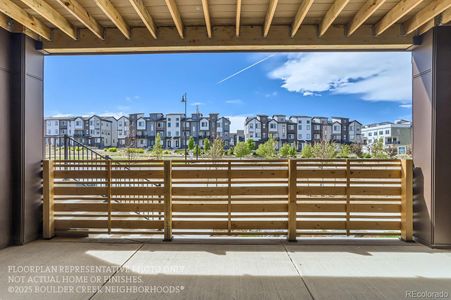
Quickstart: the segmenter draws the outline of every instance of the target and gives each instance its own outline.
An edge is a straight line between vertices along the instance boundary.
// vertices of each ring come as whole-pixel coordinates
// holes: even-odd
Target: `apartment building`
[[[62,139],[54,139],[58,137],[60,138],[67,136],[74,138],[77,142],[94,147],[101,148],[115,146],[117,142],[117,138],[113,135],[112,131],[114,127],[114,122],[108,117],[105,118],[94,115],[90,117],[53,117],[45,119],[45,138],[50,142],[51,137],[57,144],[62,143]]]
[[[363,143],[362,130],[362,124],[358,121],[354,120],[349,122],[349,142],[352,143],[361,144]]]
[[[203,139],[208,138],[211,142],[216,138],[222,138],[226,147],[230,146],[230,120],[220,116],[216,112],[205,116],[198,112],[192,114],[191,117],[186,117],[184,113],[170,113],[165,115],[161,113],[150,113],[147,117],[143,114],[131,114],[129,117],[129,132],[130,140],[135,141],[134,147],[147,148],[153,148],[156,136],[159,133],[164,149],[183,149],[187,143],[190,137],[194,138],[197,144],[203,147]]]
[[[286,143],[296,147],[299,151],[307,144],[316,143],[323,141],[328,141],[345,144],[354,143],[362,143],[361,132],[362,124],[356,120],[349,121],[349,118],[338,117],[326,118],[328,117],[290,116],[288,119],[286,115],[274,115],[270,118],[265,115],[258,115],[254,117],[247,117],[245,121],[245,140],[252,139],[258,144],[267,141],[269,137],[273,137],[277,142],[277,149]],[[352,127],[352,134],[350,131]]]
[[[130,124],[129,122],[129,118],[125,116],[121,116],[117,121],[117,146],[122,147],[126,146],[127,143],[129,138],[129,128]]]
[[[369,151],[372,145],[378,140],[382,140],[384,147],[395,147],[399,154],[405,154],[408,146],[412,144],[412,125],[410,121],[404,120],[399,120],[394,122],[386,122],[370,124],[363,126],[362,129],[363,144],[365,144],[364,151]]]

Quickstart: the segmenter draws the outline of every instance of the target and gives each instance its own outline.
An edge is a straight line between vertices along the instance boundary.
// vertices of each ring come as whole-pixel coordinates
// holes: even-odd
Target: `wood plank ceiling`
[[[42,41],[43,50],[52,53],[90,52],[89,47],[95,52],[164,51],[167,45],[166,51],[196,51],[196,42],[200,51],[217,50],[296,50],[296,45],[300,49],[331,49],[355,45],[355,49],[381,45],[381,48],[403,49],[409,44],[405,39],[426,31],[432,27],[444,24],[450,20],[451,10],[451,0],[0,0],[0,26],[12,32],[22,32],[35,39]]]

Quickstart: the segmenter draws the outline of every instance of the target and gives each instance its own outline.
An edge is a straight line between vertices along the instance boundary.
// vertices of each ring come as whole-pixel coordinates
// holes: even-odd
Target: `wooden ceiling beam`
[[[375,11],[381,7],[386,1],[387,0],[368,0],[355,15],[352,20],[348,26],[348,30],[347,35],[349,36],[355,32],[365,21],[373,15]]]
[[[300,5],[294,20],[292,24],[291,36],[292,38],[295,36],[299,29],[308,12],[312,5],[314,1],[315,0],[303,0]]]
[[[202,2],[203,11],[204,15],[207,32],[208,37],[211,38],[212,34],[212,30],[210,14],[209,9],[208,0],[201,0]]]
[[[24,10],[16,4],[9,0],[0,0],[0,12],[8,16],[12,19],[16,21],[35,33],[47,40],[51,40],[51,29],[46,26],[45,24],[35,17],[30,15]]]
[[[351,0],[335,0],[335,1],[326,13],[320,24],[319,35],[323,36],[339,15],[341,12],[349,2]]]
[[[240,33],[240,26],[241,16],[242,0],[237,0],[236,5],[236,24],[235,22],[236,30],[236,37],[239,37]]]
[[[182,20],[178,9],[175,0],[165,0],[167,6],[174,22],[176,27],[179,34],[182,39],[184,38],[184,28]]]
[[[46,20],[75,40],[77,39],[77,32],[70,22],[44,0],[20,0],[25,4]]]
[[[185,39],[180,39],[177,29],[173,27],[159,27],[159,39],[149,39],[147,28],[142,27],[132,28],[132,40],[124,39],[122,33],[116,28],[106,28],[105,40],[100,40],[91,34],[87,34],[88,29],[80,29],[79,40],[74,41],[60,31],[55,31],[53,41],[42,43],[42,50],[50,54],[124,53],[143,52],[151,53],[166,52],[233,51],[278,51],[349,50],[408,50],[413,44],[413,35],[402,35],[400,29],[402,25],[396,24],[379,37],[374,36],[373,26],[364,24],[350,37],[345,36],[345,25],[333,25],[324,37],[319,37],[317,25],[304,24],[294,38],[291,38],[291,26],[285,25],[271,25],[271,35],[266,38],[262,38],[262,27],[241,25],[240,38],[232,38],[235,34],[236,26],[215,26],[215,31],[212,38],[208,38],[203,27],[199,26],[191,26],[185,27]],[[186,43],[187,40],[196,42]]]
[[[265,19],[264,27],[264,31],[263,36],[266,38],[268,35],[272,22],[275,12],[278,2],[278,0],[270,0],[268,8]]]
[[[407,34],[411,33],[446,10],[451,7],[451,0],[434,0],[423,8],[411,18],[406,21],[403,25],[405,33]]]
[[[420,4],[424,0],[402,0],[397,4],[377,23],[374,28],[375,33],[377,36],[381,34],[403,17]]]
[[[87,11],[77,0],[54,0],[61,5],[79,21],[85,26],[100,39],[103,39],[103,33],[104,29]]]
[[[2,13],[0,13],[0,27],[10,32],[17,33],[22,33],[26,35],[35,40],[39,40],[39,35],[33,32],[22,25],[14,21],[14,20]]]
[[[450,8],[446,10],[441,14],[441,24],[446,24],[450,22],[451,22],[451,8]]]
[[[131,4],[145,25],[155,40],[157,37],[157,29],[153,20],[148,10],[144,5],[142,0],[129,0]]]
[[[95,0],[96,4],[113,23],[122,33],[127,39],[130,39],[130,29],[128,25],[120,14],[110,1],[111,0]]]

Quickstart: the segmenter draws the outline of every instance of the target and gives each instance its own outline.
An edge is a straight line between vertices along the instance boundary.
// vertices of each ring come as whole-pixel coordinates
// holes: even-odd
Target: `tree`
[[[328,159],[335,158],[336,156],[336,144],[328,141],[323,141],[319,143],[316,143],[313,147],[313,155],[315,158],[324,159]]]
[[[295,148],[292,146],[286,143],[279,149],[279,156],[287,158],[290,157],[295,157],[297,152]]]
[[[210,149],[210,142],[208,138],[205,138],[203,141],[203,147],[204,153],[208,153]]]
[[[195,141],[193,137],[191,136],[188,141],[188,145],[187,143],[188,149],[189,151],[193,151],[195,147]]]
[[[159,133],[158,132],[155,138],[155,142],[152,151],[154,155],[155,155],[158,160],[162,159],[163,153],[163,149],[161,143],[161,138]]]
[[[337,155],[338,157],[343,158],[349,158],[349,157],[351,153],[351,149],[349,145],[341,145],[340,150],[340,151]]]
[[[200,145],[195,145],[194,151],[194,155],[199,156],[201,154],[201,150],[199,146]]]
[[[313,158],[314,154],[313,156],[313,147],[311,145],[307,144],[302,148],[301,155],[301,157],[304,158]]]
[[[372,144],[370,148],[371,154],[373,158],[382,159],[384,159],[388,157],[388,156],[384,148],[384,146],[382,138],[379,138]]]
[[[222,158],[224,154],[224,143],[222,139],[218,138],[217,138],[213,141],[210,151],[209,149],[209,154],[212,160],[214,160]]]
[[[388,157],[393,158],[397,156],[398,154],[398,150],[396,146],[392,145],[391,145],[385,149],[386,154],[387,152]]]
[[[268,159],[272,158],[276,156],[276,143],[272,137],[270,137],[264,144],[260,144],[257,150],[256,149],[256,154],[260,156]]]
[[[241,158],[247,156],[251,154],[251,151],[249,147],[249,144],[245,142],[238,142],[234,149],[234,155],[239,158]]]
[[[360,144],[359,144],[353,143],[355,144],[351,144],[350,147],[351,153],[355,154],[358,157],[362,157],[363,153],[362,149],[362,145]]]
[[[251,152],[255,150],[255,143],[253,139],[251,138],[250,138],[246,140],[246,144],[248,145],[249,151],[251,151]]]

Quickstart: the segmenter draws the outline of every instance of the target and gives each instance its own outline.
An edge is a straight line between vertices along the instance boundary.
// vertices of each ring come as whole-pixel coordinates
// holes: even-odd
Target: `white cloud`
[[[67,117],[71,117],[74,115],[70,114],[69,114],[58,113],[54,114],[50,117],[63,118]]]
[[[291,92],[298,92],[306,96],[311,96],[326,92],[337,94],[359,94],[363,100],[372,101],[396,101],[409,104],[411,100],[411,68],[410,55],[406,53],[374,52],[335,52],[333,53],[315,53],[288,55],[285,63],[274,70],[269,74],[270,78],[283,80],[282,87]]]
[[[244,125],[246,118],[246,116],[226,116],[226,118],[229,118],[231,122],[230,128],[230,132],[235,132],[238,130],[242,130],[244,129]]]
[[[398,106],[402,107],[400,108],[412,108],[412,104],[402,104]]]
[[[240,99],[232,99],[230,100],[226,100],[225,103],[228,104],[243,104],[243,101]]]

